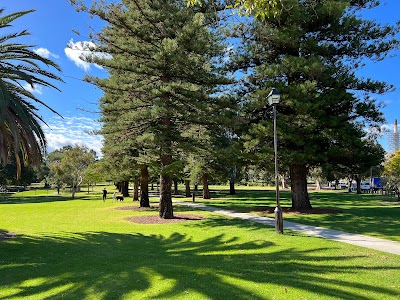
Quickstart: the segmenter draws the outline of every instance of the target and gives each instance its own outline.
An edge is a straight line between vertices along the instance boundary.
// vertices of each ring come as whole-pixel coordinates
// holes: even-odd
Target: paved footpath
[[[284,221],[284,230],[286,229],[303,233],[309,235],[320,237],[332,240],[346,243],[372,249],[394,254],[400,255],[400,242],[391,241],[357,234],[348,233],[340,231],[319,227],[315,227],[313,226],[300,224],[292,222]],[[242,219],[275,227],[275,220],[272,218],[256,216],[248,213],[241,213],[209,206],[206,206],[202,204],[178,201],[174,201],[175,204],[186,206],[216,213],[235,218]]]

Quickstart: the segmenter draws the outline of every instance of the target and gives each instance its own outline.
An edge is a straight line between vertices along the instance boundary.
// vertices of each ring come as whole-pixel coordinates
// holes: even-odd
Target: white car
[[[360,189],[363,190],[370,190],[371,188],[371,184],[368,182],[361,182]]]
[[[348,183],[342,180],[340,180],[338,184],[338,185],[341,189],[345,189],[348,188]]]

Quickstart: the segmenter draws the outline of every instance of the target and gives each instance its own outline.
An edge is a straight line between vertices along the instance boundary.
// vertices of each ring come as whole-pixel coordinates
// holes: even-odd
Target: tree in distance
[[[51,180],[56,186],[58,190],[63,184],[71,186],[72,198],[74,198],[75,194],[83,180],[87,167],[95,162],[96,156],[95,152],[86,147],[77,145],[76,147],[66,146],[49,154],[50,159],[49,163]]]
[[[386,187],[389,191],[393,191],[397,194],[398,200],[399,202],[400,200],[400,151],[395,151],[395,153],[388,159],[384,165],[384,168],[383,177],[384,175],[387,181],[386,183]]]

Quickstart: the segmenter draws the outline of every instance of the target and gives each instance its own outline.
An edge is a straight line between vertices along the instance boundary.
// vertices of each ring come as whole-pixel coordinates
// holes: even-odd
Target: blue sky
[[[93,65],[90,65],[79,60],[79,56],[82,52],[77,49],[82,49],[81,42],[88,42],[89,26],[100,28],[99,21],[91,19],[84,13],[79,13],[65,0],[6,0],[1,3],[2,7],[6,9],[5,13],[33,9],[37,10],[13,22],[12,32],[25,29],[31,32],[31,36],[18,40],[23,43],[34,45],[33,49],[38,53],[55,61],[62,69],[62,73],[58,74],[66,83],[56,82],[56,85],[62,92],[48,88],[43,88],[34,90],[35,95],[61,114],[64,118],[58,116],[41,106],[40,112],[50,127],[43,126],[48,142],[48,153],[65,145],[83,144],[93,149],[99,154],[102,140],[100,136],[88,135],[88,131],[99,129],[101,125],[96,121],[99,117],[97,103],[102,94],[100,90],[89,84],[82,81],[85,74],[104,76],[106,72]],[[78,30],[83,37],[77,35],[73,30]],[[68,48],[67,44],[73,45],[72,49]]]
[[[48,142],[48,151],[50,152],[65,145],[84,144],[100,153],[102,137],[89,135],[87,131],[99,129],[101,125],[96,121],[99,117],[97,103],[102,94],[100,90],[81,80],[86,74],[98,76],[105,76],[105,71],[93,65],[87,64],[79,60],[80,50],[83,44],[89,42],[89,26],[98,29],[102,27],[98,20],[89,18],[85,13],[79,13],[65,0],[3,0],[0,6],[5,8],[7,13],[24,10],[35,9],[36,11],[14,22],[13,31],[28,29],[32,35],[19,42],[35,45],[33,49],[55,61],[62,69],[61,76],[66,83],[56,83],[61,92],[47,88],[38,89],[34,91],[38,97],[61,114],[64,119],[45,109],[41,108],[41,113],[51,129],[44,127]],[[399,111],[400,107],[400,77],[397,73],[400,69],[400,51],[397,51],[398,57],[390,57],[378,63],[368,62],[365,68],[357,72],[361,76],[386,81],[394,85],[397,91],[375,97],[386,105],[382,110],[387,121],[385,127],[391,129],[395,118],[400,119]],[[380,22],[393,24],[399,19],[400,5],[400,0],[382,0],[382,4],[379,8],[366,12],[365,16]],[[387,140],[385,136],[380,139],[384,148],[388,150]],[[78,30],[81,36],[76,35],[72,30]],[[68,43],[73,48],[67,47]]]

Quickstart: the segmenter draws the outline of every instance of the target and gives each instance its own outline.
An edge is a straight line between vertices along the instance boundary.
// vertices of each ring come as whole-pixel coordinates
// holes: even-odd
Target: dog
[[[124,197],[122,196],[116,196],[116,198],[117,202],[119,199],[121,202],[124,201]]]

